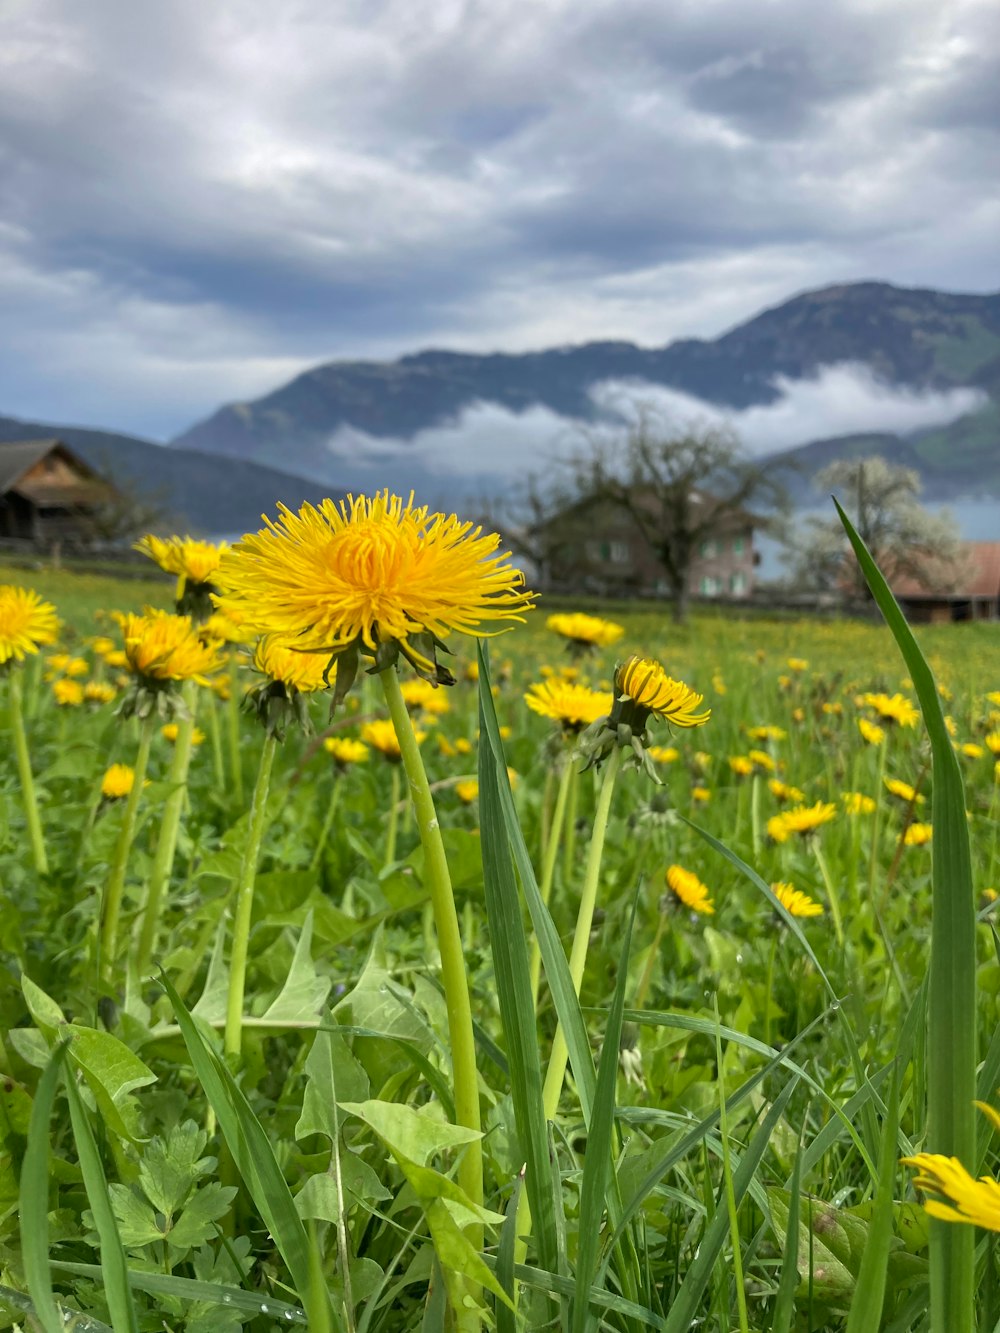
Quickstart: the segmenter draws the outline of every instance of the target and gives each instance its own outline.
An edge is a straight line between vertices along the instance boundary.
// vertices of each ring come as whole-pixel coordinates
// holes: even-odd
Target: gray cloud
[[[995,240],[1000,216],[995,170],[1000,12],[991,0],[892,0],[880,5],[685,0],[520,0],[500,7],[481,0],[342,0],[336,5],[235,0],[217,7],[181,0],[160,7],[22,0],[8,12],[0,78],[0,411],[172,434],[226,398],[260,395],[292,372],[327,357],[394,354],[424,344],[513,349],[606,336],[658,342],[689,334],[711,334],[804,287],[863,276],[974,291],[1000,286]]]

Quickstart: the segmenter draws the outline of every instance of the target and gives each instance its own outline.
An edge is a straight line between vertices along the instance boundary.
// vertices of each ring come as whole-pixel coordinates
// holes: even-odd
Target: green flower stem
[[[565,823],[565,839],[563,845],[563,879],[566,884],[572,882],[575,859],[576,837],[576,823],[579,787],[579,772],[571,765],[572,776],[569,784],[568,807]]]
[[[752,776],[751,783],[751,822],[752,848],[755,859],[759,856],[761,848],[760,817],[760,794],[761,782],[760,775],[755,771]]]
[[[309,864],[309,871],[315,871],[319,866],[333,823],[339,803],[344,775],[338,771],[334,771],[333,788],[318,840]]]
[[[134,838],[137,814],[146,775],[155,719],[150,715],[141,723],[132,787],[126,799],[120,828],[101,904],[99,930],[99,970],[102,981],[110,980],[116,957],[118,928],[128,859]]]
[[[812,844],[812,848],[829,900],[838,944],[843,950],[845,940],[839,894],[835,886],[824,857],[822,853],[818,836],[812,836],[809,840]]]
[[[20,672],[16,664],[9,672],[9,714],[22,793],[24,810],[35,870],[40,875],[48,875],[48,862],[31,767],[30,758],[24,724],[22,684]]]
[[[772,1015],[774,966],[779,935],[779,930],[772,927],[766,974],[764,998],[764,1042],[766,1046],[771,1046],[771,1029]]]
[[[225,792],[225,774],[223,758],[222,741],[218,705],[214,696],[210,701],[208,721],[213,761],[213,767],[216,786],[220,792]]]
[[[433,910],[449,1026],[457,1123],[471,1130],[481,1130],[478,1074],[466,964],[447,857],[425,768],[400,687],[395,667],[382,671],[379,675],[400,748],[416,816],[425,859],[425,876]],[[458,1183],[475,1204],[483,1204],[482,1143],[477,1139],[467,1146],[458,1167]],[[482,1246],[481,1227],[466,1231],[477,1250]]]
[[[265,828],[270,779],[277,742],[274,735],[265,736],[250,812],[249,824],[237,888],[230,967],[224,1047],[226,1054],[240,1055],[242,1041],[242,1022],[249,940],[254,891],[261,844]]]
[[[396,850],[399,815],[400,793],[400,779],[399,764],[391,763],[391,779],[389,811],[386,837],[384,867],[388,868],[396,860]]]
[[[879,746],[879,757],[876,782],[875,800],[876,804],[872,820],[868,884],[869,900],[874,903],[875,880],[878,864],[879,841],[881,830],[881,816],[885,791],[884,778],[886,767],[886,754],[888,746],[888,735]]]
[[[172,873],[181,816],[186,798],[188,770],[191,756],[198,688],[195,680],[184,681],[181,691],[187,714],[179,720],[177,736],[167,779],[171,790],[164,804],[158,841],[140,915],[141,924],[136,954],[136,967],[140,980],[147,975],[155,947],[165,891]]]
[[[655,966],[668,920],[668,909],[664,906],[660,906],[653,940],[650,947],[636,993],[634,1003],[634,1009],[639,1010],[644,1008],[650,987]]]
[[[620,768],[622,752],[617,746],[608,758],[596,807],[581,898],[570,956],[570,973],[576,993],[580,993],[588,949],[613,791]],[[561,1027],[556,1031],[543,1090],[543,1111],[548,1120],[554,1119],[559,1103],[568,1059],[568,1051]]]
[[[568,801],[569,789],[573,780],[574,768],[571,756],[567,753],[564,757],[564,765],[558,788],[555,807],[549,827],[542,866],[542,873],[539,887],[543,902],[548,905],[553,884],[555,867]],[[530,958],[530,972],[532,1005],[536,1010],[540,975],[541,956],[538,941],[533,939]]]
[[[230,663],[229,696],[227,702],[227,724],[231,775],[234,800],[237,807],[242,806],[244,797],[242,763],[240,740],[240,696],[238,686],[239,679],[235,656]]]

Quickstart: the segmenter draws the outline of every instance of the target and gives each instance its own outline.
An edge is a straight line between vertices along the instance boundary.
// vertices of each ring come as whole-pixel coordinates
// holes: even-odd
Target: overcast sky
[[[611,336],[657,345],[686,334],[713,335],[802,289],[862,277],[976,293],[1000,288],[1000,5],[994,0],[426,0],[161,0],[4,0],[0,64],[0,413],[170,437],[226,400],[257,397],[309,365],[335,357],[390,356],[429,345],[508,351]]]

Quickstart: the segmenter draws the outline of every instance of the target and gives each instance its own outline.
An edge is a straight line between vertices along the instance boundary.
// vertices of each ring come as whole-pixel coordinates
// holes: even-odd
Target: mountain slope
[[[1000,402],[1000,294],[981,296],[902,289],[880,283],[856,283],[802,294],[713,340],[688,339],[653,350],[624,342],[600,342],[519,355],[473,355],[430,350],[391,362],[336,362],[314,368],[256,402],[230,404],[179,436],[172,445],[288,467],[324,479],[334,465],[329,442],[344,426],[371,438],[374,453],[378,440],[410,440],[422,431],[451,420],[475,403],[495,403],[514,413],[542,406],[563,417],[586,419],[595,412],[588,390],[602,380],[635,379],[677,390],[719,406],[736,410],[777,400],[782,379],[797,380],[815,375],[822,367],[845,362],[864,365],[888,384],[924,390],[977,386]],[[931,449],[946,456],[952,453],[949,436]]]
[[[183,449],[169,449],[135,437],[107,432],[23,421],[0,417],[0,441],[59,437],[93,467],[113,479],[124,480],[138,492],[162,505],[166,520],[179,529],[193,534],[226,535],[258,528],[261,512],[273,512],[279,500],[292,506],[321,499],[329,489],[300,478],[249,462]]]

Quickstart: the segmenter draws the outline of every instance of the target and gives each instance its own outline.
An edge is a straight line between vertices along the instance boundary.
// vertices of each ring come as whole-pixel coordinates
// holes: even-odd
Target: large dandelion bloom
[[[776,882],[771,885],[772,893],[791,916],[798,917],[815,917],[824,913],[823,906],[788,882]]]
[[[902,1159],[903,1164],[914,1167],[918,1173],[913,1183],[917,1189],[941,1196],[946,1202],[932,1198],[924,1200],[924,1209],[930,1216],[946,1221],[977,1225],[992,1231],[1000,1231],[1000,1182],[987,1175],[975,1180],[958,1159],[938,1154],[922,1153]],[[987,1116],[996,1130],[1000,1130],[1000,1114],[988,1104],[978,1101],[974,1104]]]
[[[143,683],[155,686],[192,679],[200,680],[221,666],[216,645],[207,644],[198,636],[190,617],[174,615],[164,611],[149,610],[143,615],[127,614],[122,622],[126,660],[129,668]]]
[[[883,692],[868,692],[863,695],[863,702],[874,710],[883,722],[902,726],[913,727],[919,720],[920,714],[911,701],[899,693],[890,696]]]
[[[186,537],[173,537],[162,539],[150,534],[135,543],[135,549],[151,558],[161,569],[177,577],[177,599],[182,602],[189,585],[193,585],[191,591],[195,592],[215,586],[215,577],[222,554],[229,548],[227,543],[215,544]]]
[[[710,890],[698,878],[694,873],[678,865],[671,865],[667,870],[665,876],[666,883],[676,897],[685,907],[699,914],[714,914],[714,904],[710,897]]]
[[[632,656],[617,668],[614,679],[614,691],[619,703],[630,703],[635,719],[629,718],[631,724],[636,730],[641,730],[650,714],[681,727],[687,728],[702,725],[712,716],[710,710],[698,711],[704,699],[684,683],[671,678],[656,660]]]
[[[559,723],[565,733],[575,733],[609,715],[613,704],[613,695],[608,691],[600,691],[551,676],[546,682],[532,684],[524,695],[524,701],[531,710],[542,716]]]
[[[399,651],[420,671],[444,683],[452,683],[452,676],[436,663],[435,652],[444,637],[454,632],[483,636],[489,623],[522,619],[534,595],[523,590],[523,575],[507,563],[507,553],[498,553],[501,539],[453,516],[433,513],[386,491],[371,497],[352,497],[338,503],[328,499],[317,508],[307,503],[296,513],[281,505],[278,519],[256,534],[248,534],[222,558],[218,572],[219,606],[245,627],[262,634],[277,634],[296,649],[333,655],[360,651],[374,657],[380,669],[391,664]],[[345,689],[354,672],[345,671]]]
[[[257,671],[288,689],[303,693],[312,693],[327,688],[329,681],[326,674],[330,655],[299,652],[289,649],[273,636],[264,636],[257,643],[254,654],[253,665]]]
[[[11,660],[23,661],[28,653],[37,653],[40,646],[54,643],[58,634],[59,624],[55,609],[50,603],[44,601],[32,590],[3,584],[0,588],[0,666]]]

